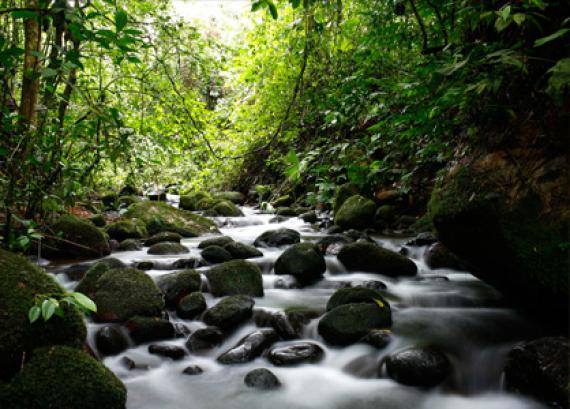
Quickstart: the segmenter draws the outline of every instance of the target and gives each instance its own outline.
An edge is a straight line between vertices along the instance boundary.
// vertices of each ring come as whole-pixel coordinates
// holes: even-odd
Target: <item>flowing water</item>
[[[325,351],[325,358],[319,363],[286,368],[273,366],[263,357],[243,365],[221,365],[215,359],[256,328],[253,321],[240,327],[221,345],[205,353],[188,355],[182,360],[174,361],[147,353],[148,344],[134,346],[117,356],[105,358],[104,363],[122,379],[128,389],[128,409],[345,409],[545,409],[541,404],[503,391],[501,385],[501,373],[506,354],[515,342],[537,335],[537,329],[515,311],[503,305],[500,295],[494,290],[466,272],[441,269],[433,271],[422,261],[426,247],[409,248],[409,256],[418,266],[418,277],[397,279],[366,273],[348,273],[334,257],[327,257],[327,271],[323,280],[315,285],[301,289],[276,289],[272,265],[284,249],[261,249],[265,257],[249,260],[259,264],[263,271],[265,297],[255,298],[256,308],[277,311],[290,307],[301,306],[324,309],[328,298],[344,283],[381,279],[388,287],[382,291],[391,304],[393,313],[393,340],[384,350],[378,350],[363,344],[357,344],[347,347],[332,347],[325,344],[316,331],[318,319],[306,325],[303,337],[319,344]],[[454,368],[451,379],[438,388],[426,390],[401,385],[386,377],[380,362],[390,353],[408,346],[427,344],[440,346],[450,359]],[[279,224],[269,223],[272,216],[258,214],[246,207],[244,218],[217,219],[222,233],[249,245],[264,231],[284,227],[298,230],[306,242],[325,236],[296,217]],[[280,390],[263,392],[246,387],[243,380],[245,374],[252,369],[266,367],[275,373],[283,385]],[[167,264],[181,257],[147,255],[145,250],[114,253],[113,256],[129,264],[136,261],[150,260]],[[375,237],[378,243],[387,248],[398,251],[407,240],[400,238]],[[125,355],[140,364],[148,365],[149,370],[129,370],[120,362]],[[173,311],[169,319],[182,323],[192,330],[205,326],[202,322],[179,319]],[[182,240],[191,251],[186,257],[199,256],[197,247],[202,238]],[[190,365],[199,365],[205,372],[194,376],[183,375],[182,370]],[[146,272],[154,279],[171,272],[157,269]],[[93,335],[100,324],[89,323],[89,341],[93,346]],[[185,337],[159,343],[184,346]],[[208,307],[219,301],[206,293]],[[75,283],[66,282],[71,289]]]

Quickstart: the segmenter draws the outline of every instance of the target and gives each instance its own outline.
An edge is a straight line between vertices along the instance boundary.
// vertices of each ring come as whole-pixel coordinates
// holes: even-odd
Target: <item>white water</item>
[[[506,353],[515,342],[530,337],[536,330],[514,311],[501,306],[500,295],[468,273],[450,270],[431,271],[423,261],[424,248],[411,248],[410,256],[418,266],[420,281],[416,278],[399,280],[368,273],[347,273],[334,257],[327,257],[327,272],[323,281],[311,287],[302,289],[274,289],[275,276],[270,269],[283,249],[261,249],[265,257],[250,260],[261,264],[264,274],[265,297],[255,299],[257,308],[280,310],[293,306],[324,308],[335,287],[334,282],[380,280],[389,286],[384,292],[393,309],[393,341],[382,351],[360,344],[342,348],[327,346],[316,332],[317,319],[306,326],[304,337],[320,344],[325,351],[325,359],[319,363],[290,368],[273,367],[263,356],[247,364],[230,366],[217,363],[215,358],[256,328],[252,322],[241,327],[220,346],[203,354],[189,354],[181,361],[172,361],[147,353],[148,344],[134,347],[117,356],[104,359],[104,363],[120,377],[128,388],[128,409],[141,409],[356,409],[545,409],[542,404],[501,391],[501,371]],[[428,342],[440,346],[449,356],[453,365],[452,379],[443,387],[427,390],[403,386],[387,378],[378,378],[378,363],[390,353],[405,347]],[[223,225],[220,232],[250,245],[263,231],[282,227],[299,230],[305,240],[324,236],[296,217],[278,225],[268,223],[272,216],[255,214],[246,208],[246,217],[216,220]],[[275,373],[284,386],[276,391],[262,392],[245,387],[243,379],[248,370],[265,366]],[[146,250],[112,254],[127,263],[145,260],[172,262],[181,257],[147,255]],[[149,370],[127,370],[120,362],[124,355],[149,366]],[[400,239],[378,238],[379,243],[387,248],[398,250],[406,240]],[[182,241],[192,252],[182,257],[198,257],[197,245],[204,237]],[[191,331],[204,326],[200,321],[181,320],[171,313],[171,320],[184,323]],[[205,372],[194,376],[182,375],[182,370],[189,365],[199,365]],[[173,271],[152,270],[147,272],[153,279]],[[184,338],[160,343],[184,346]],[[89,324],[90,339],[99,325]],[[218,300],[206,295],[209,307]]]

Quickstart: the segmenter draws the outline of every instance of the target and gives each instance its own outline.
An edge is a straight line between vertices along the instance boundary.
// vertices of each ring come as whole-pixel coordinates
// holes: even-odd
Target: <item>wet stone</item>
[[[98,330],[95,336],[95,344],[97,349],[100,354],[108,356],[111,355],[115,355],[127,349],[128,347],[128,340],[121,330],[113,326],[104,326]]]
[[[218,357],[218,362],[225,364],[237,364],[251,361],[258,357],[272,344],[278,340],[278,336],[276,331],[272,329],[261,329],[250,334],[241,339],[235,346]]]
[[[192,352],[196,352],[213,348],[213,347],[218,345],[222,342],[224,338],[224,334],[220,329],[216,327],[211,326],[203,328],[197,330],[191,334],[186,343],[186,347]]]
[[[200,366],[194,365],[192,365],[187,367],[181,372],[185,375],[189,375],[193,376],[194,375],[198,375],[204,372],[202,368]]]
[[[285,346],[272,348],[267,355],[270,362],[277,366],[291,366],[308,363],[315,363],[320,361],[324,356],[324,351],[319,345],[309,342],[299,342]]]
[[[149,366],[145,364],[141,364],[136,362],[132,359],[129,357],[125,356],[123,357],[122,357],[120,362],[123,366],[129,370],[149,370],[150,368]]]
[[[244,382],[248,387],[257,389],[262,390],[272,390],[277,389],[281,387],[281,383],[274,373],[269,370],[265,368],[259,368],[248,372],[244,378]]]
[[[186,353],[184,349],[178,346],[166,345],[153,344],[148,347],[149,354],[152,354],[170,358],[174,360],[179,360],[183,358]]]

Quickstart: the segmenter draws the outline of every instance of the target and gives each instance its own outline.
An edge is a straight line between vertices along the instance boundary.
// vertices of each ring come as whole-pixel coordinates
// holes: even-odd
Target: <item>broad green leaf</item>
[[[96,305],[90,298],[83,294],[78,292],[73,292],[69,295],[74,298],[80,306],[90,311],[95,312],[97,311],[97,307]]]
[[[548,36],[539,39],[535,41],[534,45],[535,47],[539,47],[562,36],[569,32],[570,30],[570,29],[564,28]]]
[[[115,24],[116,32],[120,32],[127,25],[128,21],[128,15],[126,11],[122,10],[118,10],[115,14]]]
[[[43,68],[45,69],[41,70],[41,76],[44,78],[50,78],[55,77],[58,73],[58,71],[54,69],[50,68]]]
[[[53,315],[58,305],[53,299],[45,299],[42,304],[41,309],[42,316],[44,320],[45,321],[49,320]]]
[[[271,15],[273,19],[277,19],[278,17],[278,13],[277,8],[274,3],[270,0],[267,0],[266,2]]]
[[[34,323],[39,318],[41,314],[41,310],[39,306],[37,305],[35,305],[31,307],[28,314],[29,321],[30,323]]]

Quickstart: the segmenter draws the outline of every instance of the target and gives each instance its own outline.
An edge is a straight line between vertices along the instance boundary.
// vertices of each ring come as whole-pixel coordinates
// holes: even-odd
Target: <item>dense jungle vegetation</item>
[[[180,190],[232,188],[246,192],[258,185],[275,185],[274,192],[294,190],[310,204],[330,203],[337,185],[349,182],[370,193],[386,188],[416,195],[416,202],[424,204],[438,171],[479,145],[498,143],[504,130],[526,121],[549,121],[568,107],[570,22],[567,2],[535,0],[481,2],[448,0],[345,1],[253,1],[248,30],[227,43],[217,33],[200,29],[172,15],[170,1],[2,0],[1,5],[0,57],[1,93],[0,182],[4,246],[26,248],[35,235],[33,226],[94,193],[125,186],[177,185]],[[565,144],[559,135],[547,144]]]

